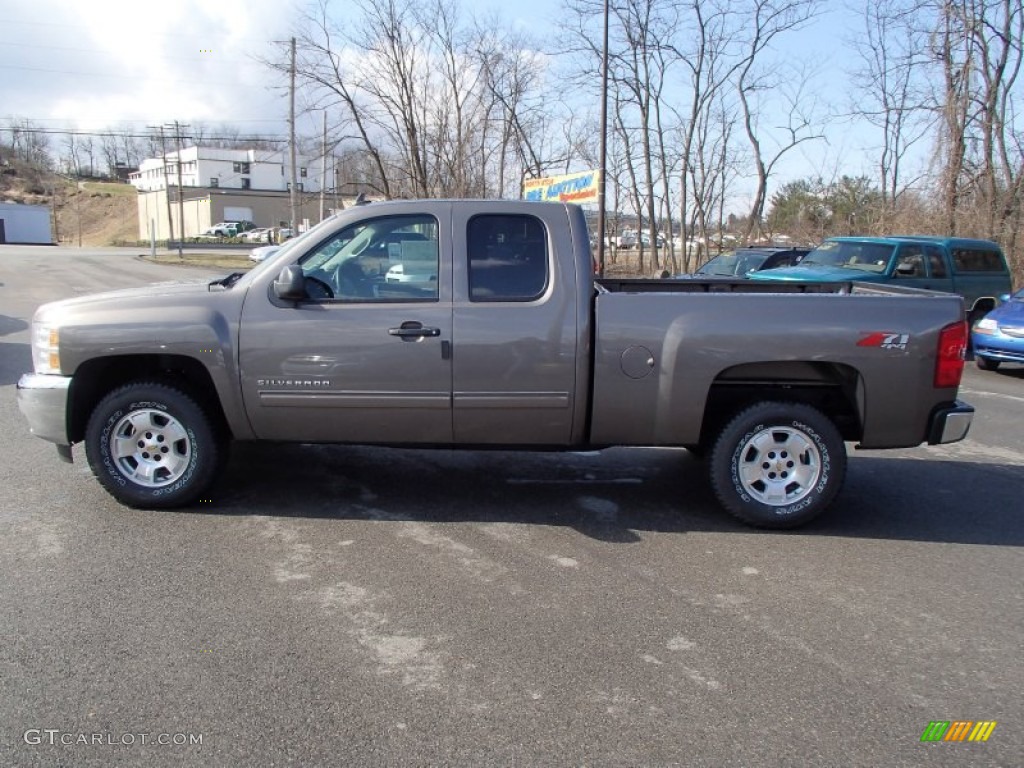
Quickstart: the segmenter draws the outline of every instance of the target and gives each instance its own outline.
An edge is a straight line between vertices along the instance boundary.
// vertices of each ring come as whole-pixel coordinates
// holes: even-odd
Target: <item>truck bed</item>
[[[868,447],[901,447],[922,442],[930,410],[955,396],[932,386],[939,334],[952,318],[962,317],[963,302],[959,296],[897,286],[856,283],[763,283],[746,280],[597,280],[594,301],[594,375],[591,439],[597,444],[698,444],[707,433],[707,405],[723,393],[732,398],[745,386],[751,398],[796,398],[799,392],[830,392],[851,406],[845,438]],[[904,392],[918,393],[911,401],[899,394]]]
[[[873,284],[850,281],[838,282],[759,282],[746,279],[711,278],[699,279],[614,279],[602,278],[594,281],[598,292],[633,294],[638,293],[726,293],[779,294],[896,295],[920,296],[939,295],[934,292],[910,287],[887,284]]]

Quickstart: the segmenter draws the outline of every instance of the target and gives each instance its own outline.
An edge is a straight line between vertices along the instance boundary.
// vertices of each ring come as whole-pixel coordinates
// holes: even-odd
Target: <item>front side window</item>
[[[427,215],[399,215],[365,220],[342,229],[305,256],[299,262],[307,279],[307,289],[313,299],[366,302],[438,301],[439,256],[437,219]]]
[[[473,217],[468,223],[467,236],[470,300],[476,302],[532,301],[540,298],[548,284],[548,255],[546,231],[542,222],[535,217],[526,215],[487,214]]]
[[[917,278],[924,277],[924,263],[923,250],[921,246],[916,244],[901,246],[894,274],[896,278]]]

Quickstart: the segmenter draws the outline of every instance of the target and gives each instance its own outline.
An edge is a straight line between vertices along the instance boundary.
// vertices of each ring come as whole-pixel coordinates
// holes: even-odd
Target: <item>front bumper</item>
[[[43,375],[31,373],[22,375],[17,385],[17,398],[19,408],[28,421],[31,432],[38,437],[57,444],[59,450],[70,446],[67,428],[67,407],[71,377],[55,375]]]
[[[940,407],[935,410],[931,416],[928,434],[928,445],[956,442],[965,438],[969,430],[975,409],[970,405],[962,401],[957,400],[953,404]]]

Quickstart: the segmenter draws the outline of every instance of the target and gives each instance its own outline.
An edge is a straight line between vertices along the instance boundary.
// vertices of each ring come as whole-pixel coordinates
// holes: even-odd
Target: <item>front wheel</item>
[[[121,503],[131,507],[154,509],[179,507],[193,502],[210,487],[224,458],[224,444],[219,441],[211,420],[200,406],[184,392],[172,386],[154,382],[136,382],[116,389],[101,400],[91,414],[86,430],[85,447],[91,469],[104,488]]]
[[[976,354],[975,359],[976,366],[980,369],[987,371],[994,371],[998,369],[1001,361],[995,360],[977,355]]]
[[[727,511],[750,525],[766,528],[791,528],[804,524],[818,515],[832,502],[844,482],[847,457],[842,438],[834,424],[817,409],[801,403],[762,402],[740,412],[722,430],[711,451],[710,470],[712,487],[719,501]]]

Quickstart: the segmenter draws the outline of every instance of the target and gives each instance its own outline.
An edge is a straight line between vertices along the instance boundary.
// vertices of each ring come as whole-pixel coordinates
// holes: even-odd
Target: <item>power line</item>
[[[81,25],[77,23],[45,22],[33,21],[28,21],[20,19],[0,18],[0,24],[66,28],[74,31],[76,35],[81,34]],[[193,33],[179,33],[155,32],[147,30],[145,34],[149,37],[172,38],[184,38],[192,40],[197,39],[197,35]],[[255,43],[264,43],[266,40],[249,37],[235,39],[245,40]]]
[[[94,72],[85,72],[78,70],[65,70],[4,64],[0,64],[0,70],[15,70],[57,74],[128,81],[156,82],[195,85],[195,80],[185,80],[143,75],[135,76]],[[268,89],[268,85],[247,85],[234,82],[204,81],[204,85],[211,85],[229,87],[236,89],[254,90],[258,89],[264,91]]]
[[[27,128],[12,125],[0,128],[0,131],[5,131],[29,134],[40,134],[70,136],[86,136],[91,137],[114,136],[121,138],[149,139],[153,137],[153,133],[126,133],[115,130],[107,130],[91,131],[71,129]],[[202,135],[201,140],[205,142],[210,141],[216,141],[253,143],[262,142],[279,144],[288,142],[289,138],[270,135],[238,136],[212,136]],[[198,140],[196,136],[183,134],[182,137],[194,141]]]
[[[0,47],[10,47],[29,48],[35,50],[42,50],[65,51],[95,54],[114,54],[111,50],[103,48],[85,48],[77,47],[44,45],[32,43],[0,42]],[[210,53],[197,56],[159,56],[155,57],[151,55],[146,58],[150,60],[154,59],[162,61],[215,61],[219,63],[229,62],[234,63],[252,63],[241,59],[219,57],[211,58]]]

